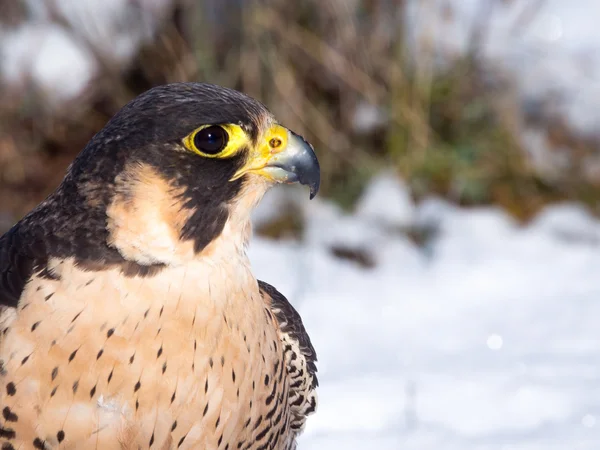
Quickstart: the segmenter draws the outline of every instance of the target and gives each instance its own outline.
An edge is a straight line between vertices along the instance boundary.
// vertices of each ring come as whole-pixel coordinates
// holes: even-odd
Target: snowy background
[[[295,196],[305,213],[308,228],[302,242],[278,242],[256,239],[249,250],[258,276],[272,283],[294,301],[312,338],[319,357],[320,408],[311,419],[301,443],[305,449],[566,449],[600,449],[600,299],[600,223],[576,205],[560,205],[548,208],[530,226],[517,226],[504,212],[493,208],[463,210],[433,197],[417,206],[410,203],[403,183],[386,174],[375,180],[359,203],[355,214],[343,214],[332,204]],[[371,255],[374,265],[370,270],[332,256],[331,248],[337,243]],[[257,212],[257,224],[276,211],[282,194],[274,190]],[[431,237],[419,247],[401,231],[409,226],[427,230]]]
[[[271,240],[257,236],[249,250],[257,275],[283,292],[299,310],[319,356],[320,409],[309,421],[300,449],[543,450],[600,449],[600,222],[574,202],[548,206],[527,225],[520,225],[496,206],[463,209],[433,196],[416,204],[404,183],[393,173],[382,173],[369,184],[357,204],[348,212],[325,198],[308,202],[308,193],[299,188],[272,190],[255,214],[257,227],[277,218],[291,203],[303,217],[303,232],[300,239]],[[600,2],[596,0],[498,1],[474,0],[412,1],[405,18],[416,43],[424,35],[443,53],[464,53],[473,43],[472,22],[486,8],[494,8],[479,50],[486,62],[512,72],[524,105],[552,97],[554,105],[580,133],[597,135],[600,118]],[[30,81],[45,94],[50,105],[59,106],[83,93],[93,82],[99,67],[97,58],[123,65],[152,34],[171,2],[167,0],[135,1],[27,0],[32,18],[15,27],[0,26],[0,77],[13,90],[25,89]],[[535,158],[542,164],[548,157],[532,129],[522,134]],[[377,122],[377,111],[369,110],[357,126]],[[64,22],[60,27],[51,21],[58,12]],[[65,32],[65,22],[84,42]],[[452,4],[452,21],[445,13]]]

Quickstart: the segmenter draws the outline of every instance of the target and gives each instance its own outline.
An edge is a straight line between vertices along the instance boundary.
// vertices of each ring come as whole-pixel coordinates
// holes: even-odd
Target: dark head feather
[[[237,91],[205,83],[175,83],[151,89],[125,105],[87,145],[74,161],[62,183],[56,191],[0,239],[0,303],[14,306],[26,281],[34,271],[44,270],[49,258],[74,257],[77,264],[90,270],[118,266],[127,274],[148,275],[160,270],[160,266],[142,266],[124,259],[118,251],[107,244],[108,235],[106,210],[115,193],[117,176],[132,162],[148,165],[173,183],[173,188],[182,188],[182,204],[197,210],[183,230],[183,239],[193,239],[198,252],[220,233],[227,219],[227,209],[223,207],[238,194],[243,184],[243,179],[230,182],[231,177],[244,162],[245,154],[223,160],[200,157],[181,148],[181,140],[200,125],[231,123],[239,124],[255,140],[258,135],[261,121],[272,116],[261,103]]]

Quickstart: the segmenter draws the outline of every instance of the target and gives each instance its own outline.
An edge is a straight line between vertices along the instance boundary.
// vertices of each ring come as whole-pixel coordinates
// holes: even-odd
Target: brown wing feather
[[[19,231],[19,225],[17,225],[0,237],[0,306],[16,307],[22,292],[34,269],[35,259],[34,252],[26,242],[24,242]]]
[[[315,411],[317,402],[316,389],[318,385],[316,362],[317,358],[315,350],[305,329],[300,316],[287,299],[272,286],[262,281],[258,281],[261,293],[270,305],[271,310],[279,325],[280,337],[284,345],[285,359],[290,380],[289,404],[293,413],[292,428],[298,434],[305,425],[306,417]]]

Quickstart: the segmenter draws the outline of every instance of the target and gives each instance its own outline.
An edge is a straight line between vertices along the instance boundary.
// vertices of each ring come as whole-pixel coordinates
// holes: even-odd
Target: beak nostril
[[[276,137],[273,137],[269,142],[270,147],[274,149],[275,149],[281,146],[282,144],[282,140]]]

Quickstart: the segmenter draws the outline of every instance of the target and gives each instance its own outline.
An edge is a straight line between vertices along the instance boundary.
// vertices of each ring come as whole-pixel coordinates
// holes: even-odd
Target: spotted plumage
[[[316,406],[316,355],[298,314],[279,291],[254,277],[245,250],[250,233],[250,212],[273,182],[299,182],[309,185],[314,196],[318,188],[319,167],[311,147],[301,138],[277,124],[263,105],[235,91],[199,83],[183,83],[157,87],[128,104],[94,137],[72,165],[59,189],[0,238],[0,449],[44,449],[294,449],[296,438]]]

